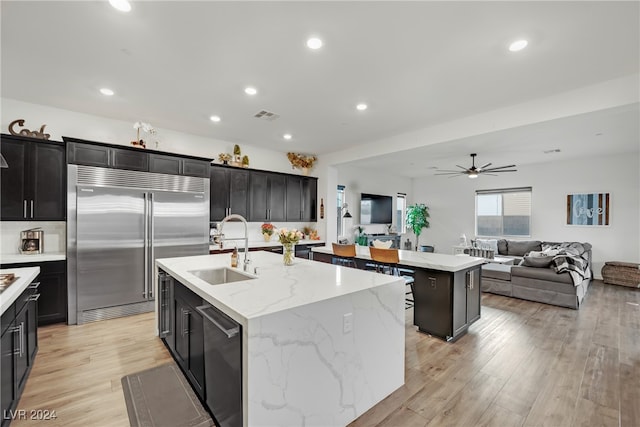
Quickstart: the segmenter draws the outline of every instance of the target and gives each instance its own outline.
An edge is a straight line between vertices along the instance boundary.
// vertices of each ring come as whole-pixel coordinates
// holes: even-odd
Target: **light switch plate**
[[[353,317],[352,313],[347,313],[343,315],[343,334],[347,334],[352,332],[353,328]]]

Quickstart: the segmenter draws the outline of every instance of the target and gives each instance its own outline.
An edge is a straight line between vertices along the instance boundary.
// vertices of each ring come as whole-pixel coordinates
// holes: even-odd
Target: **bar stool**
[[[399,256],[398,249],[384,249],[372,247],[369,248],[371,259],[375,262],[377,272],[402,277],[404,280],[405,286],[409,286],[409,289],[405,291],[405,310],[414,306],[413,289],[415,281],[413,277],[405,275],[401,275],[397,265],[399,262]]]
[[[358,268],[355,261],[356,252],[355,248],[355,244],[346,245],[340,244],[332,243],[333,250],[333,254],[332,263],[336,263],[345,266],[349,266],[354,268]]]

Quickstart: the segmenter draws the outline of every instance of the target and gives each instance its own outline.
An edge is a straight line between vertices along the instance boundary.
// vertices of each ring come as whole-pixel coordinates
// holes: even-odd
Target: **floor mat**
[[[121,380],[131,427],[206,427],[215,425],[212,419],[200,402],[181,371],[177,365],[171,363],[123,377]]]

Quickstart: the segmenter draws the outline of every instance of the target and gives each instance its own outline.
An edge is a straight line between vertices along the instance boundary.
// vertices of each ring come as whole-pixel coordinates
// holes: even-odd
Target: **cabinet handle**
[[[191,313],[187,310],[181,309],[181,324],[182,322],[181,329],[181,335],[184,336],[189,334],[188,318],[190,314]],[[185,318],[186,316],[186,320],[185,322]]]
[[[432,288],[436,288],[436,278],[430,277],[428,279],[430,284]]]
[[[30,289],[38,289],[38,288],[40,284],[40,282],[33,282],[27,287]]]
[[[33,220],[34,214],[34,203],[32,199],[30,202],[30,205],[31,217]]]
[[[41,294],[39,293],[32,295],[29,299],[29,301],[38,301],[39,298]]]
[[[473,290],[474,288],[474,275],[472,271],[470,271],[466,274],[468,274],[469,278],[468,286],[467,286],[469,290]]]
[[[24,322],[21,322],[19,328],[20,338],[19,345],[20,343],[19,356],[22,357],[24,353]]]
[[[27,218],[27,201],[25,198],[23,205],[23,217],[26,218]]]

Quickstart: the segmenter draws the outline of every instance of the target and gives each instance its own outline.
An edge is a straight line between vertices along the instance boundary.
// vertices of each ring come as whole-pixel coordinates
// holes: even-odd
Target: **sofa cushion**
[[[513,266],[511,269],[512,281],[514,276],[523,277],[543,281],[563,283],[571,284],[573,287],[573,282],[570,275],[567,273],[556,273],[552,268],[541,268],[522,266]]]
[[[531,251],[541,251],[542,249],[540,241],[518,241],[510,240],[507,247],[508,249],[508,255],[517,256],[522,256],[526,254]]]
[[[498,254],[505,255],[509,254],[508,253],[508,241],[505,239],[499,239],[497,243],[498,249]]]
[[[542,268],[549,268],[553,260],[553,256],[525,256],[520,264],[522,266]]]
[[[490,278],[508,281],[512,280],[511,279],[511,265],[506,265],[494,263],[490,263],[481,266],[481,276],[484,278]]]

